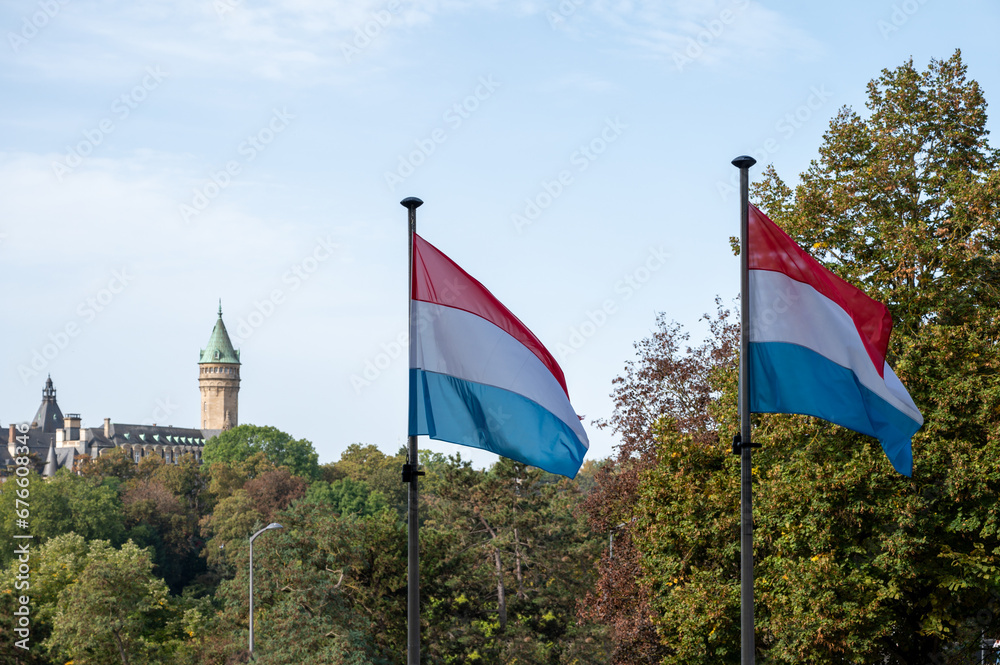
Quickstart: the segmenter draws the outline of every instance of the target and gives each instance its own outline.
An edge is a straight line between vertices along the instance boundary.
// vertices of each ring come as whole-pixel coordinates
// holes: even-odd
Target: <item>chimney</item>
[[[16,437],[15,428],[15,424],[11,423],[9,426],[9,430],[8,445],[14,445]]]
[[[77,441],[80,437],[80,431],[81,419],[79,414],[68,413],[64,419],[64,425],[65,433],[64,437],[66,441]]]
[[[110,428],[110,418],[104,418],[104,435],[107,439],[111,437]]]

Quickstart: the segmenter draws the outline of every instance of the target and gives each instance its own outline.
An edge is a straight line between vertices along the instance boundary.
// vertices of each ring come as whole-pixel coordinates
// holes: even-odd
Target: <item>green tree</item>
[[[202,464],[191,454],[184,454],[177,464],[162,464],[154,474],[154,478],[158,481],[190,510],[197,515],[204,515],[212,509],[212,498],[208,490],[209,479]]]
[[[258,451],[264,453],[269,461],[276,466],[287,466],[293,474],[312,480],[320,479],[318,456],[312,443],[305,439],[294,439],[288,434],[270,426],[257,426],[248,424],[238,426],[223,432],[207,441],[203,451],[202,458],[205,463],[224,462],[234,463],[245,460]]]
[[[246,484],[218,503],[213,513],[202,518],[200,525],[202,537],[208,540],[203,553],[208,563],[219,575],[230,577],[236,569],[237,546],[248,539],[256,530],[277,519],[279,513],[306,493],[305,481],[296,476],[292,476],[286,468],[271,469],[244,483]]]
[[[577,602],[594,583],[601,541],[593,536],[580,509],[583,497],[575,482],[502,457],[486,472],[478,471],[459,459],[429,455],[428,484],[435,493],[428,496],[422,533],[422,589],[429,626],[424,647],[432,662],[537,663],[606,663],[609,654],[605,631],[599,625],[575,619]]]
[[[168,593],[164,582],[152,574],[153,563],[149,552],[128,541],[117,551],[105,541],[90,541],[85,564],[72,581],[59,592],[57,606],[52,619],[52,634],[44,643],[50,653],[80,665],[118,663],[125,665],[155,662],[159,648],[152,635],[167,615]]]
[[[164,578],[173,589],[178,591],[198,573],[202,571],[195,538],[197,534],[198,514],[168,489],[163,482],[155,478],[144,479],[136,478],[127,482],[122,499],[126,524],[129,529],[129,538],[142,547],[152,547],[158,575]]]
[[[968,79],[960,51],[944,61],[933,60],[927,70],[919,73],[911,60],[869,83],[866,118],[845,106],[832,121],[816,158],[793,192],[770,167],[754,191],[773,219],[802,244],[810,247],[843,277],[890,306],[896,333],[904,339],[922,333],[925,325],[960,326],[978,321],[981,310],[992,315],[1000,300],[1000,266],[995,259],[1000,251],[1000,177],[997,151],[988,145],[986,102],[978,83]]]
[[[326,467],[330,481],[340,478],[349,478],[353,480],[366,482],[373,491],[381,492],[397,510],[401,517],[405,515],[407,500],[406,486],[401,482],[401,470],[406,458],[405,449],[392,456],[385,455],[375,445],[367,444],[353,443],[343,452],[339,461]]]
[[[236,462],[223,462],[219,461],[205,464],[203,468],[208,479],[208,491],[211,505],[228,497],[244,486],[246,482],[276,468],[263,452],[255,452],[244,459]]]
[[[234,569],[234,564],[232,544],[247,538],[258,528],[265,525],[263,515],[257,510],[253,500],[244,489],[240,489],[218,503],[213,513],[202,518],[200,524],[201,534],[207,541],[204,551],[208,564],[214,567],[223,575],[229,575]]]
[[[53,618],[57,610],[57,603],[60,592],[72,584],[86,565],[91,549],[83,537],[75,533],[68,533],[51,538],[43,544],[28,542],[28,567],[31,575],[19,575],[19,562],[15,560],[0,575],[0,614],[12,618],[16,599],[26,595],[30,600],[30,631],[28,652],[15,648],[13,639],[8,639],[9,624],[0,626],[0,662],[17,663],[15,656],[22,658],[33,655],[41,662],[50,663],[41,646],[51,633]]]
[[[114,478],[121,482],[127,480],[135,475],[137,466],[131,456],[125,453],[124,449],[117,447],[106,451],[96,459],[86,458],[79,463],[80,472],[83,476],[95,478],[100,482],[110,478]]]
[[[401,656],[405,650],[406,531],[390,510],[374,516],[335,515],[327,505],[303,499],[274,517],[285,527],[255,541],[255,661],[272,665],[295,665],[306,662],[327,663],[331,665],[381,665],[387,663],[402,663]],[[248,582],[248,539],[240,538],[227,547],[236,576],[220,584],[218,597],[224,608],[221,629],[236,636],[236,641],[211,645],[212,650],[240,659],[247,642]]]
[[[117,481],[98,482],[95,478],[78,476],[63,468],[53,478],[45,480],[34,474],[27,475],[26,500],[29,505],[30,532],[38,546],[48,539],[73,531],[88,539],[105,539],[119,545],[124,539],[125,529],[122,516],[123,507],[117,491]],[[0,486],[0,536],[13,543],[13,534],[24,532],[15,525],[18,519],[16,502],[18,489],[25,490],[12,480]],[[6,566],[12,559],[12,548],[0,548],[0,565]]]
[[[383,493],[379,491],[373,491],[365,481],[348,478],[342,478],[332,482],[318,481],[309,486],[305,496],[306,500],[316,503],[329,505],[331,510],[339,514],[354,514],[364,516],[369,516],[391,508],[388,501]]]
[[[770,217],[834,270],[889,306],[895,324],[889,361],[925,416],[925,425],[914,438],[914,478],[896,475],[875,440],[816,419],[783,415],[755,415],[755,506],[755,566],[758,658],[773,663],[970,663],[984,635],[1000,634],[1000,544],[996,506],[1000,497],[1000,351],[1000,302],[998,296],[1000,181],[996,153],[986,143],[985,100],[957,54],[918,73],[910,61],[870,83],[866,118],[844,108],[832,121],[816,159],[793,192],[770,168],[754,193]],[[596,527],[611,530],[618,523],[633,552],[631,568],[604,561],[595,605],[607,607],[618,621],[623,608],[614,575],[625,577],[625,592],[645,602],[661,643],[648,662],[707,664],[739,661],[738,459],[728,453],[731,434],[737,431],[734,323],[720,323],[704,346],[683,351],[681,331],[664,326],[640,347],[640,362],[615,385],[620,407],[610,424],[630,434],[614,466],[600,472],[591,513]],[[661,387],[689,385],[687,401],[662,399]],[[641,662],[619,653],[616,662]]]
[[[641,665],[660,662],[668,652],[657,629],[657,617],[653,605],[654,598],[643,567],[646,554],[638,548],[634,536],[643,480],[656,463],[658,434],[665,425],[692,436],[703,446],[718,445],[718,430],[725,432],[727,425],[716,421],[721,415],[715,407],[719,384],[728,379],[738,344],[738,328],[732,321],[730,312],[717,300],[717,315],[706,318],[711,335],[697,347],[690,344],[690,335],[660,314],[653,335],[635,344],[638,359],[626,363],[625,373],[613,381],[614,412],[610,421],[598,421],[599,427],[612,429],[621,439],[616,459],[603,464],[595,473],[596,486],[585,502],[593,529],[613,542],[600,560],[600,577],[581,607],[581,618],[609,626],[614,644],[613,662],[619,665]]]
[[[914,481],[879,474],[858,479],[858,500],[879,501],[866,507],[844,506],[863,541],[851,543],[849,568],[835,553],[828,566],[853,582],[838,585],[839,593],[878,593],[879,608],[890,608],[872,651],[900,663],[933,651],[958,659],[977,648],[981,631],[998,631],[995,575],[989,572],[1000,552],[994,508],[999,493],[997,424],[1000,419],[1000,205],[1000,156],[988,143],[986,100],[977,82],[968,79],[960,51],[943,61],[933,60],[923,73],[910,61],[883,74],[868,86],[867,118],[844,108],[831,123],[819,154],[792,193],[771,169],[756,191],[772,218],[852,282],[889,306],[895,327],[889,354],[898,374],[923,412],[926,424],[914,439]],[[883,460],[874,447],[871,460],[884,472]],[[862,570],[866,581],[852,580]]]

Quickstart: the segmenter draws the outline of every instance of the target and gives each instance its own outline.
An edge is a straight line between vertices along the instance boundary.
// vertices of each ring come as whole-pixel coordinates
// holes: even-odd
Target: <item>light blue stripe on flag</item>
[[[575,477],[587,450],[569,426],[535,402],[511,391],[411,367],[410,375],[409,436],[426,435],[438,439],[482,449],[571,478]]]
[[[756,413],[793,413],[818,417],[861,433],[878,438],[886,455],[899,473],[910,477],[912,470],[911,438],[921,425],[860,383],[852,371],[831,361],[814,351],[799,345],[779,342],[750,343],[749,357],[750,389],[750,410]]]

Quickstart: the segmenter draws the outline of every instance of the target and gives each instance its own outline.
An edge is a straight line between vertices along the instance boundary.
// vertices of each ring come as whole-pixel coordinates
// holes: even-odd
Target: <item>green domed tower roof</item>
[[[220,302],[218,316],[206,349],[201,350],[199,364],[214,363],[240,364],[239,351],[234,349],[222,319],[221,300]]]

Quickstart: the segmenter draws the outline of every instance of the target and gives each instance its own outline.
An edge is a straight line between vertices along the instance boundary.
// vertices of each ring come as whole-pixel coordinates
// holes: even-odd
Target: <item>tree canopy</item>
[[[319,478],[318,454],[315,450],[312,443],[305,439],[295,439],[290,435],[272,426],[259,426],[247,424],[234,427],[207,440],[201,457],[205,463],[224,462],[234,463],[246,460],[256,453],[263,453],[271,464],[278,466],[286,466],[294,474],[311,480]]]
[[[154,665],[231,665],[248,662],[248,536],[272,520],[285,526],[255,541],[255,662],[283,665],[317,662],[333,665],[402,665],[405,660],[407,538],[397,455],[386,455],[373,445],[354,444],[313,478],[298,474],[266,445],[250,445],[248,436],[229,447],[232,457],[200,465],[191,457],[174,466],[152,456],[137,464],[115,453],[83,465],[79,476],[63,471],[52,479],[30,478],[31,505],[38,508],[38,538],[31,543],[31,651],[15,648],[9,622],[0,625],[0,661],[39,665],[110,663]],[[584,472],[579,483],[504,460],[484,471],[459,458],[426,452],[421,498],[421,566],[423,606],[423,649],[434,661],[448,664],[529,662],[544,665],[604,663],[608,643],[602,626],[575,619],[577,602],[592,582],[601,540],[592,536],[580,506],[593,479]],[[9,617],[18,605],[18,560],[0,569],[0,612]],[[0,484],[0,514],[13,518],[17,483]]]
[[[756,618],[757,657],[773,663],[968,663],[987,637],[1000,635],[997,504],[1000,499],[1000,311],[998,298],[1000,183],[996,151],[987,144],[985,99],[957,53],[918,72],[911,60],[870,82],[865,115],[844,107],[831,122],[816,159],[792,189],[769,167],[753,189],[753,198],[777,224],[835,272],[888,305],[894,324],[889,361],[924,415],[925,425],[913,439],[914,469],[912,480],[895,473],[875,440],[816,419],[785,415],[754,415],[754,441],[764,446],[754,454]],[[608,425],[623,433],[624,443],[615,464],[598,474],[598,488],[588,505],[596,528],[623,531],[614,559],[605,558],[592,609],[614,625],[618,645],[634,645],[639,658],[618,649],[616,662],[739,663],[739,459],[729,454],[731,435],[737,431],[735,320],[721,307],[707,341],[686,350],[684,332],[662,319],[654,336],[639,345],[639,358],[615,385],[616,412]],[[637,620],[623,616],[629,609],[645,608]]]

